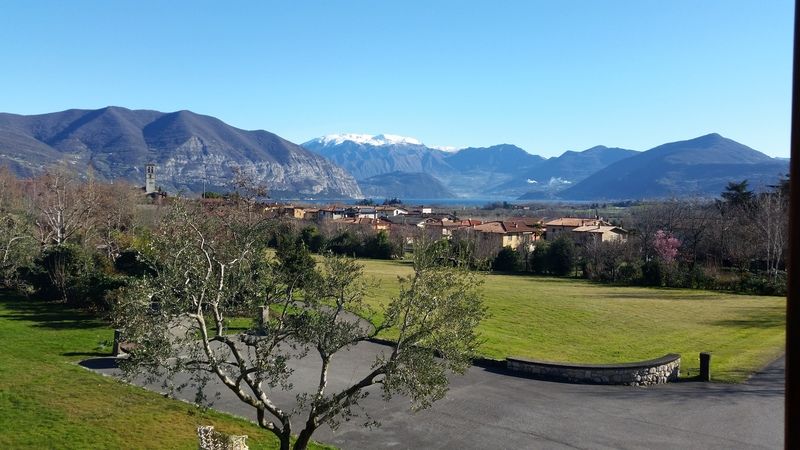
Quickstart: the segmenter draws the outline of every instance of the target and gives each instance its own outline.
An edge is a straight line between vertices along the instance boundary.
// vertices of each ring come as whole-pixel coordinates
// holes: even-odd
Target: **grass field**
[[[682,376],[697,375],[700,351],[712,351],[712,376],[715,381],[738,382],[776,358],[784,351],[785,327],[785,298],[741,295],[694,290],[607,286],[582,280],[514,275],[486,275],[483,291],[489,317],[479,327],[485,342],[481,349],[482,356],[501,359],[507,356],[520,356],[554,361],[595,363],[626,362],[650,359],[669,353],[682,354]],[[385,303],[398,292],[397,276],[411,274],[410,263],[395,261],[362,260],[366,274],[380,282],[369,302],[378,305]]]
[[[0,291],[0,422],[0,449],[34,448],[119,448],[142,449],[154,448],[197,449],[196,425],[214,425],[218,431],[249,435],[248,444],[251,449],[277,448],[277,442],[270,433],[244,420],[211,411],[205,411],[183,402],[167,399],[155,393],[95,374],[77,365],[78,361],[95,356],[107,356],[110,350],[99,343],[113,339],[113,331],[106,325],[86,315],[57,305],[35,302]]]

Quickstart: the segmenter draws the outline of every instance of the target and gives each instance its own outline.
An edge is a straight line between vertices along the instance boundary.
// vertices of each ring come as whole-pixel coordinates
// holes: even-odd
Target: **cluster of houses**
[[[275,204],[266,206],[265,210],[273,215],[312,221],[331,221],[336,224],[368,227],[376,231],[384,230],[391,233],[393,229],[414,227],[423,229],[439,237],[450,238],[456,233],[465,233],[473,236],[484,247],[498,250],[504,247],[520,250],[531,251],[538,240],[554,240],[563,235],[570,235],[579,246],[591,242],[625,241],[628,235],[627,231],[600,218],[561,218],[549,220],[525,217],[494,221],[485,221],[469,219],[461,219],[449,213],[436,213],[429,207],[408,208],[396,205],[376,206],[330,206],[319,208]]]

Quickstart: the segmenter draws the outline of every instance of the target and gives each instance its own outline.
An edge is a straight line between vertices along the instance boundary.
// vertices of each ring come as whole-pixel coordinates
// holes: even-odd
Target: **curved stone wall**
[[[641,362],[614,364],[582,364],[560,363],[533,360],[521,358],[506,358],[506,365],[507,369],[527,375],[533,378],[573,383],[592,384],[605,384],[642,386],[666,383],[677,380],[680,372],[680,354],[669,354],[659,358]]]

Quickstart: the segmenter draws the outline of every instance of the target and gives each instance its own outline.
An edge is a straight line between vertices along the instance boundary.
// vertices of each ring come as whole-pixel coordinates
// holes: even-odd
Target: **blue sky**
[[[786,0],[519,1],[497,2],[441,1],[308,1],[259,2],[99,1],[4,2],[0,16],[1,84],[0,111],[27,114],[112,105],[167,111],[186,109],[214,116],[243,129],[265,129],[298,143],[325,134],[343,132],[413,136],[430,145],[462,147],[510,143],[547,157],[600,144],[642,150],[664,143],[716,132],[774,156],[789,155],[793,2]]]

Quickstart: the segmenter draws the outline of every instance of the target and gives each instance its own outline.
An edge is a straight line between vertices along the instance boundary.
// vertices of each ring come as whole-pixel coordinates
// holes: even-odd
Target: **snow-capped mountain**
[[[452,147],[432,147],[424,145],[420,139],[388,134],[372,135],[351,133],[347,134],[331,134],[305,142],[302,146],[327,158],[348,170],[360,183],[369,179],[373,190],[376,176],[392,173],[395,179],[406,174],[408,183],[417,183],[420,177],[411,178],[411,174],[425,173],[440,181],[448,189],[461,196],[480,196],[488,194],[493,186],[506,182],[526,169],[542,163],[543,158],[533,155],[518,147],[506,144],[484,148],[457,149]]]
[[[358,180],[365,180],[374,176],[393,172],[416,173],[423,172],[440,179],[444,176],[452,175],[452,168],[443,161],[448,153],[427,147],[418,139],[388,134],[373,135],[372,134],[331,134],[305,142],[302,147],[325,157],[348,170]]]
[[[333,145],[340,145],[348,141],[354,143],[375,146],[398,145],[424,145],[420,140],[413,138],[390,134],[371,135],[365,134],[343,133],[345,134],[332,134],[317,138],[302,145],[308,144],[312,142],[316,142],[324,146]]]

